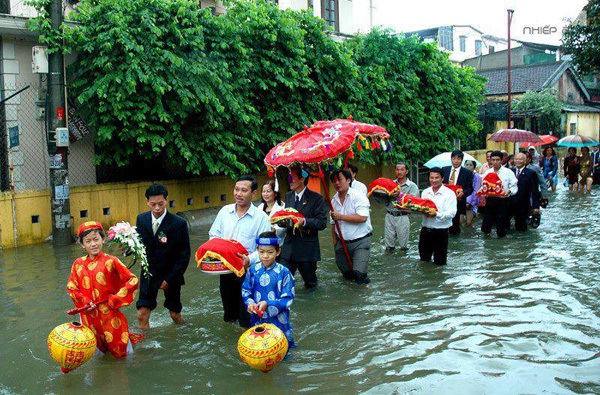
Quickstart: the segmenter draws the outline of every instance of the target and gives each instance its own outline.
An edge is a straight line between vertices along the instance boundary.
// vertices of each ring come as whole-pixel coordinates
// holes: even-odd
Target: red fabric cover
[[[334,158],[350,149],[358,133],[352,126],[342,123],[308,128],[294,135],[287,140],[278,144],[273,148],[269,152],[265,157],[264,162],[268,169],[274,170],[279,166],[289,166],[296,163],[313,164],[320,163],[330,158]]]
[[[463,190],[462,186],[455,184],[456,185],[446,184],[442,184],[446,187],[454,191],[457,196],[461,192],[463,192]]]
[[[331,126],[337,124],[341,124],[348,125],[352,126],[360,135],[367,136],[389,139],[390,137],[388,132],[382,127],[377,125],[358,122],[354,120],[350,117],[349,119],[336,119],[332,121],[319,121],[312,125],[315,127]]]
[[[292,208],[287,208],[282,210],[275,212],[270,219],[272,224],[282,220],[289,219],[293,222],[295,227],[297,227],[300,220],[306,218],[296,210]]]
[[[209,260],[218,260],[239,277],[243,275],[245,271],[243,260],[236,254],[239,253],[244,255],[248,255],[248,252],[244,246],[236,240],[217,238],[213,238],[201,245],[198,249],[195,256],[197,263],[197,267],[200,267],[202,261]]]
[[[477,193],[478,196],[504,197],[503,191],[503,187],[502,182],[497,173],[491,172],[484,177],[482,181],[482,185],[480,189]]]
[[[433,213],[437,212],[437,207],[433,201],[428,199],[423,199],[412,195],[406,194],[401,194],[398,198],[396,202],[393,203],[394,207],[400,209],[404,210],[408,210],[421,213]]]
[[[382,192],[387,194],[391,196],[395,192],[400,190],[400,185],[393,180],[386,178],[378,178],[372,182],[369,186],[368,192],[368,196],[375,192]]]

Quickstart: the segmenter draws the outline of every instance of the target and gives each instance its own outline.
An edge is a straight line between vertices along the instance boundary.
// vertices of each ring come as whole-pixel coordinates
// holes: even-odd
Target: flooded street
[[[71,320],[65,311],[73,307],[65,288],[71,264],[84,251],[78,246],[55,249],[46,244],[0,252],[0,345],[0,394],[40,393],[70,394],[81,393],[147,394],[214,393],[306,393],[517,394],[600,394],[600,311],[598,270],[600,266],[600,190],[594,189],[591,196],[569,193],[561,186],[543,212],[541,226],[524,234],[511,232],[505,239],[483,238],[477,220],[474,229],[463,230],[461,236],[450,238],[448,266],[440,267],[418,261],[417,241],[421,218],[413,216],[410,251],[386,254],[382,245],[384,209],[380,204],[373,204],[374,245],[369,271],[372,283],[362,287],[343,281],[334,263],[330,228],[321,233],[323,261],[319,264],[319,288],[307,292],[298,273],[291,319],[298,348],[291,351],[293,356],[267,374],[252,370],[238,358],[237,341],[242,329],[223,322],[217,277],[203,274],[191,262],[182,296],[186,325],[174,326],[160,299],[146,337],[125,360],[115,360],[112,356],[96,357],[76,371],[64,376],[47,352],[46,337],[55,326]],[[207,228],[192,233],[192,254],[207,237]],[[122,308],[136,332],[135,307]]]

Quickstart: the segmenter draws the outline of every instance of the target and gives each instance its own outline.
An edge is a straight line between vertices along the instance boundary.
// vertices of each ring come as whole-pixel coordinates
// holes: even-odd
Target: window
[[[570,123],[570,134],[573,135],[577,134],[577,130],[576,123]]]
[[[573,101],[574,103],[574,94],[571,92],[570,91],[567,95],[567,101],[572,103]]]
[[[322,0],[322,14],[325,21],[327,25],[333,27],[335,31],[339,31],[339,23],[338,0]]]
[[[313,9],[314,7],[314,0],[307,0],[307,5],[309,9]]]
[[[466,38],[465,36],[461,36],[459,37],[460,43],[460,51],[462,52],[466,52]]]
[[[268,3],[272,3],[276,5],[278,5],[278,0],[267,0]]]
[[[475,40],[475,54],[478,55],[482,55],[482,41],[480,40]]]
[[[450,25],[450,27],[440,27],[438,31],[438,43],[441,47],[446,49],[450,51],[454,51],[453,40],[453,29]]]
[[[487,48],[489,48],[489,52],[490,54],[495,52],[495,47],[491,45]]]

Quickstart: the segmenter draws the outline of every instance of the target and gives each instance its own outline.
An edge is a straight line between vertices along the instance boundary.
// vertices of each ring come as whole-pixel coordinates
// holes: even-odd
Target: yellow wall
[[[91,220],[97,220],[107,228],[121,221],[127,221],[134,225],[138,214],[148,210],[144,193],[150,182],[138,182],[134,183],[116,183],[77,187],[73,187],[70,192],[70,206],[72,221],[72,232],[75,232],[80,223]],[[50,198],[49,189],[39,191],[26,191],[0,193],[0,240],[2,248],[15,248],[14,228],[16,224],[18,246],[42,243],[52,232]],[[168,201],[174,205],[168,208],[173,212],[180,212],[222,206],[233,202],[234,181],[227,177],[207,177],[200,179],[159,181],[169,190]],[[368,186],[371,181],[381,176],[382,168],[378,166],[361,166],[357,178]],[[259,190],[255,200],[259,201],[261,197],[260,191],[267,178],[267,174],[257,175],[259,182]],[[286,180],[279,176],[281,191],[287,191]],[[331,196],[336,193],[332,186],[328,183]],[[16,212],[16,220],[13,216],[13,196]],[[37,223],[32,223],[32,216],[37,216]]]
[[[136,183],[116,183],[72,188],[70,199],[73,233],[81,222],[88,220],[98,220],[107,228],[121,221],[127,221],[134,224],[138,213],[148,210],[144,195],[146,188],[150,185],[149,181]],[[15,246],[14,229],[16,223],[18,246],[41,243],[52,233],[50,199],[49,189],[39,191],[21,191],[14,193],[8,192],[0,194],[0,239],[2,248],[11,248]],[[176,212],[223,206],[233,201],[234,181],[227,177],[209,177],[201,179],[162,181],[169,191],[168,199],[173,205],[169,210]],[[14,222],[12,201],[13,195],[17,220]],[[266,176],[259,176],[259,184],[263,184]],[[37,223],[33,223],[32,218],[37,215]],[[220,200],[223,194],[225,200]]]
[[[600,128],[600,114],[594,113],[567,113],[567,120],[566,125],[567,131],[567,135],[572,135],[570,126],[572,122],[576,124],[576,134],[588,136],[598,140],[600,136],[599,134]]]

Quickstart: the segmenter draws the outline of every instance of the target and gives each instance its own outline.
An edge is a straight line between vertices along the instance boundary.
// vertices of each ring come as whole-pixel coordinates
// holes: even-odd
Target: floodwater
[[[443,268],[419,261],[416,245],[420,219],[414,217],[409,253],[385,254],[381,245],[383,233],[383,207],[374,204],[372,214],[375,231],[373,252],[369,272],[372,282],[366,287],[345,282],[337,272],[333,258],[330,230],[322,232],[323,259],[319,268],[319,288],[306,292],[299,277],[291,319],[299,348],[292,350],[292,356],[267,375],[249,368],[239,359],[236,346],[241,329],[223,322],[217,277],[206,275],[190,263],[183,292],[185,326],[172,325],[167,311],[160,307],[153,314],[147,336],[124,361],[109,356],[96,357],[76,371],[63,375],[47,353],[46,336],[57,325],[71,320],[64,312],[73,306],[64,289],[72,261],[84,251],[78,246],[55,249],[47,244],[0,252],[0,393],[61,394],[88,393],[138,394],[225,393],[303,393],[520,394],[600,394],[600,313],[598,269],[600,264],[599,189],[586,196],[559,189],[543,214],[541,226],[524,234],[511,233],[506,239],[484,238],[478,229],[469,229],[450,241],[449,264]],[[192,234],[192,249],[196,249],[207,237],[207,228]],[[134,306],[123,309],[134,331],[136,326]]]

